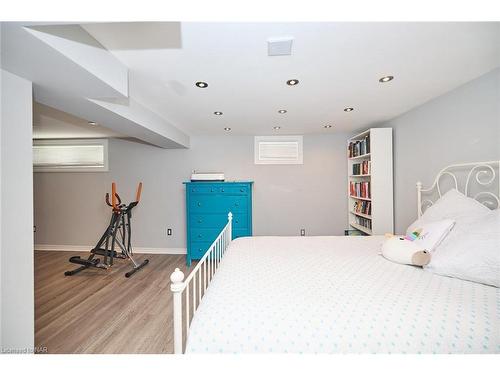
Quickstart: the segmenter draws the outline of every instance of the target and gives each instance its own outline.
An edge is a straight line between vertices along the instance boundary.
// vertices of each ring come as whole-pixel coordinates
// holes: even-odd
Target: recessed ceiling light
[[[92,121],[88,121],[88,124],[94,126],[98,125],[97,122]]]
[[[216,115],[222,115],[223,113],[224,112],[216,111],[213,113]]]
[[[208,87],[208,83],[200,81],[198,82],[196,82],[195,85],[200,88],[204,88]]]
[[[327,128],[332,128],[332,125],[324,125],[324,128],[329,129]]]
[[[288,84],[286,85],[293,86],[294,86],[298,84],[299,82],[299,80],[297,79],[291,79],[286,82]]]
[[[274,130],[278,130],[282,128],[279,126],[274,126],[273,128]]]
[[[227,131],[231,131],[231,128],[229,127],[225,127],[224,130]]]
[[[388,82],[394,79],[394,76],[385,76],[381,78],[380,77],[379,82],[383,83]]]
[[[278,109],[278,113],[283,114],[287,112],[287,110],[283,109],[279,110]]]
[[[344,108],[345,113],[346,112],[350,112],[354,110],[354,108],[352,107],[348,107]]]

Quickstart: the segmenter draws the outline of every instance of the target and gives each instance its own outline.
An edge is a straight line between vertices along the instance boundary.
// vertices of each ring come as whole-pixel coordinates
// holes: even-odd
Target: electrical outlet
[[[301,236],[305,236],[305,229],[301,229],[300,232],[300,234]]]
[[[36,232],[36,225],[32,228],[34,228],[34,232]]]
[[[167,231],[167,236],[171,236],[172,234],[172,229],[168,228]]]

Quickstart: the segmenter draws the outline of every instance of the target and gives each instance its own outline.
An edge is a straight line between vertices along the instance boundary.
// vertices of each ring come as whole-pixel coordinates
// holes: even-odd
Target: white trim
[[[64,251],[87,252],[91,250],[95,245],[58,245],[38,244],[34,244],[34,251]],[[186,248],[160,248],[138,247],[133,248],[134,253],[141,254],[170,254],[168,255],[187,254]]]

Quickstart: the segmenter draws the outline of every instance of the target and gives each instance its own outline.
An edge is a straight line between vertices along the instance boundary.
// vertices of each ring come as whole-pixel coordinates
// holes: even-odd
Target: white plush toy
[[[431,256],[427,250],[423,249],[413,242],[405,238],[391,235],[386,235],[387,238],[382,246],[382,255],[386,258],[396,263],[407,264],[418,266],[425,266],[430,262]]]

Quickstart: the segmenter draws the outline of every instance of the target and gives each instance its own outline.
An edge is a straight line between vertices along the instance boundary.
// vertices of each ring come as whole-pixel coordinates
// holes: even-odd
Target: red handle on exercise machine
[[[136,196],[136,202],[139,203],[142,191],[142,184],[143,186],[142,182],[140,182],[137,189]]]
[[[112,206],[114,210],[118,210],[116,195],[116,183],[114,182],[112,182]]]

